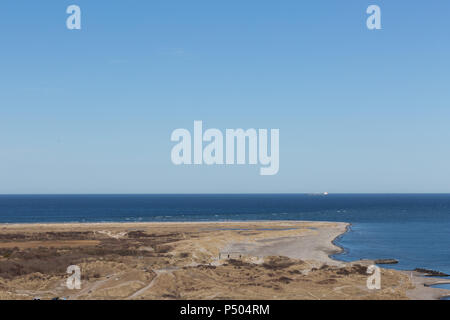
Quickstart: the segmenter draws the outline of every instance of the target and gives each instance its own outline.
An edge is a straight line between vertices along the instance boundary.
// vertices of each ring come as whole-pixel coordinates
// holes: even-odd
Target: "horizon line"
[[[257,193],[246,192],[242,193],[10,193],[0,194],[0,196],[112,196],[143,195],[141,196],[150,195],[186,195],[190,196],[201,195],[273,195],[322,195],[326,196],[335,195],[450,195],[450,192],[334,192],[336,193],[330,192],[263,192]]]

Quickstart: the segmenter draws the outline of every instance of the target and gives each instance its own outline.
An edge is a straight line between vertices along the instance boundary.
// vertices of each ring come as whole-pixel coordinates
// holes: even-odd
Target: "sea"
[[[343,248],[343,252],[332,257],[339,260],[350,261],[365,259],[397,259],[399,264],[383,266],[404,270],[412,270],[416,268],[426,268],[450,274],[450,194],[259,194],[229,194],[227,195],[0,195],[0,223],[127,222],[178,221],[241,221],[286,220],[327,221],[347,222],[351,224],[349,231],[337,238],[334,242]]]

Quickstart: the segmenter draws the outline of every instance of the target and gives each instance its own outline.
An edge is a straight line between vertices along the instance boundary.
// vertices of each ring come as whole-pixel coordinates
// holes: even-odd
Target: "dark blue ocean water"
[[[287,194],[285,195],[60,195],[18,196],[0,195],[0,223],[75,222],[172,221],[212,221],[235,220],[288,220],[339,221],[352,223],[351,230],[336,241],[342,247],[346,250],[335,258],[349,261],[362,259],[395,258],[401,262],[393,267],[401,269],[428,268],[450,273],[450,194],[419,194],[371,195],[333,194],[326,196],[321,195]]]

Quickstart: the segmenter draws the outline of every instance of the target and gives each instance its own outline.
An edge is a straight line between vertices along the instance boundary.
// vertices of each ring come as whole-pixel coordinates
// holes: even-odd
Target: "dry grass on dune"
[[[283,256],[270,256],[258,257],[244,256],[240,259],[223,260],[218,258],[220,251],[231,243],[247,242],[268,245],[277,239],[285,239],[291,237],[315,237],[319,228],[336,232],[336,225],[323,223],[272,223],[212,224],[113,224],[81,225],[25,226],[3,227],[0,237],[0,299],[31,299],[37,296],[45,299],[58,296],[73,299],[406,299],[406,291],[411,286],[406,276],[393,270],[382,270],[383,289],[373,291],[366,288],[366,265],[326,265],[323,261],[294,259]],[[82,290],[68,290],[65,285],[66,269],[69,265],[80,265],[82,272]]]

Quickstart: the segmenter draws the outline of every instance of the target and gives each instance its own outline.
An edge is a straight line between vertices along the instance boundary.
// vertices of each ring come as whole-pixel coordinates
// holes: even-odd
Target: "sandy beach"
[[[51,299],[56,297],[70,299],[436,299],[446,294],[447,290],[436,289],[425,286],[431,280],[420,275],[388,269],[381,269],[382,286],[380,290],[367,289],[367,266],[374,262],[368,261],[345,263],[331,259],[329,256],[342,250],[331,242],[346,231],[347,224],[327,222],[271,221],[265,222],[108,223],[84,224],[0,224],[0,299]],[[69,290],[66,285],[67,275],[66,270],[69,265],[78,265],[81,270],[82,289]]]

